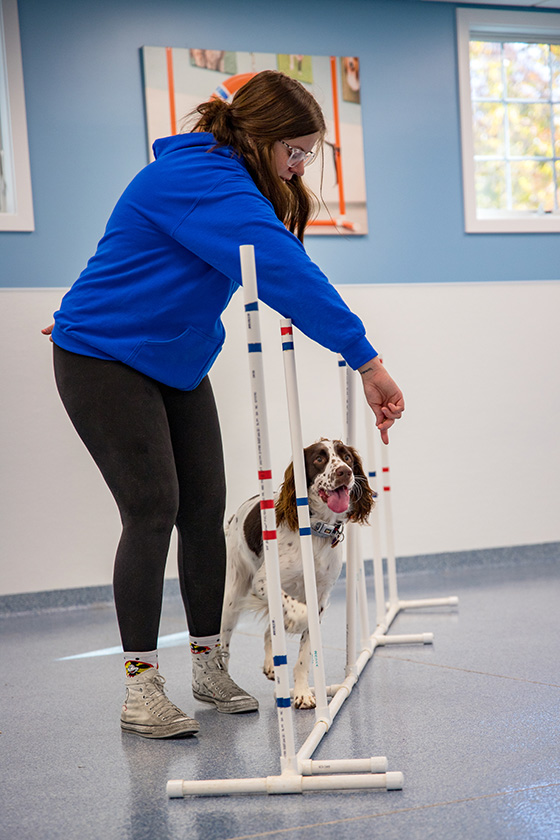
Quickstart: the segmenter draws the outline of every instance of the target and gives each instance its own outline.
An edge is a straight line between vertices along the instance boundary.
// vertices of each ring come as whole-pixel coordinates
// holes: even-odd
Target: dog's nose
[[[352,474],[352,471],[348,465],[342,465],[336,469],[336,477],[340,484],[347,484],[349,481]]]

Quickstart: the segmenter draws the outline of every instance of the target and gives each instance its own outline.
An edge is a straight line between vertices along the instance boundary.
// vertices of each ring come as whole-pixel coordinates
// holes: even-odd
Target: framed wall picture
[[[277,69],[299,80],[317,99],[325,116],[327,131],[323,157],[319,156],[305,171],[305,179],[317,197],[322,200],[319,215],[308,227],[307,234],[325,234],[343,232],[352,235],[366,234],[368,230],[362,121],[359,91],[350,91],[349,81],[355,86],[358,59],[353,58],[353,68],[340,57],[237,52],[181,48],[144,46],[142,50],[148,145],[149,155],[152,160],[151,147],[155,139],[188,130],[185,118],[202,102],[215,95],[230,100],[236,90],[254,74],[263,70]]]
[[[34,231],[34,223],[23,78],[17,5],[17,0],[0,0],[0,231]]]

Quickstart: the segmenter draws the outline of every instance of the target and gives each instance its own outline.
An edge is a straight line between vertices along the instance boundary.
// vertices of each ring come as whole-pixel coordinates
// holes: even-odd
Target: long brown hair
[[[280,72],[268,70],[257,74],[236,92],[230,104],[215,98],[198,106],[195,112],[201,115],[192,130],[212,132],[219,146],[229,145],[242,156],[252,177],[261,193],[270,200],[279,219],[302,241],[305,228],[316,206],[315,196],[296,174],[287,183],[279,177],[275,165],[273,148],[276,141],[319,133],[321,144],[326,131],[325,121],[319,105],[309,91],[299,82]]]

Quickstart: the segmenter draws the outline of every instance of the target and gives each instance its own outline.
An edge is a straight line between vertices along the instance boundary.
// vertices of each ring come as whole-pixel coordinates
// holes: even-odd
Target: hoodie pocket
[[[193,390],[208,372],[220,351],[225,338],[225,332],[222,325],[222,334],[220,338],[208,336],[197,329],[191,326],[176,338],[164,341],[146,340],[138,344],[130,356],[125,360],[126,364],[162,383],[181,390]]]

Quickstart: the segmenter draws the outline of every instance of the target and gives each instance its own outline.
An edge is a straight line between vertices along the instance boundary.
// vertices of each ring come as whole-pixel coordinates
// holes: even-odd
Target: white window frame
[[[474,146],[470,74],[469,41],[482,36],[494,36],[497,40],[504,37],[520,41],[541,39],[545,42],[560,42],[560,13],[523,12],[495,10],[457,8],[458,63],[462,156],[465,232],[470,233],[527,233],[560,232],[560,212],[548,214],[497,211],[489,217],[488,210],[485,215],[477,212],[475,188]]]
[[[0,183],[5,191],[6,199],[5,211],[0,204],[0,231],[34,231],[34,223],[24,90],[17,4],[17,0],[0,0],[0,130],[2,134],[0,148],[3,178]]]

